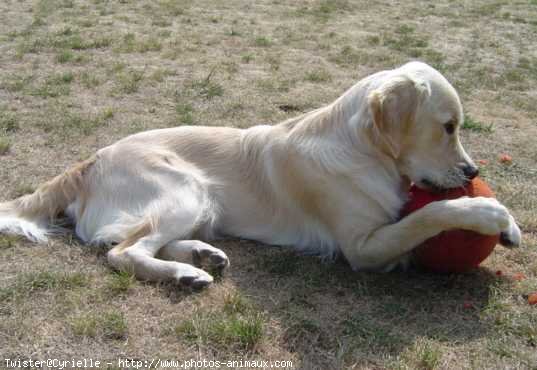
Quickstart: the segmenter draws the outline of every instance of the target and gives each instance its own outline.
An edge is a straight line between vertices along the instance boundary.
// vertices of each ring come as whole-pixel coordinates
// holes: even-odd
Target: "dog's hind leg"
[[[119,244],[109,251],[107,256],[110,264],[117,269],[132,272],[138,279],[150,281],[172,281],[185,286],[190,286],[194,288],[201,288],[209,284],[213,281],[213,277],[206,272],[187,263],[181,263],[174,261],[165,261],[154,257],[157,251],[162,247],[163,241],[160,235],[156,234],[150,234],[135,241],[133,245],[128,245],[129,241],[124,242]]]
[[[226,254],[221,250],[199,240],[175,240],[170,242],[161,248],[157,256],[162,259],[193,264],[198,267],[205,266],[217,269],[222,270],[229,266],[229,260]]]
[[[175,261],[167,261],[155,258],[160,249],[172,241],[181,238],[189,237],[203,221],[200,217],[206,213],[202,203],[197,208],[193,202],[188,206],[169,200],[172,206],[159,208],[157,216],[147,218],[147,221],[135,227],[124,240],[108,252],[108,261],[115,268],[132,272],[139,279],[151,281],[171,281],[196,288],[204,287],[213,281],[213,277],[206,272],[189,264]]]

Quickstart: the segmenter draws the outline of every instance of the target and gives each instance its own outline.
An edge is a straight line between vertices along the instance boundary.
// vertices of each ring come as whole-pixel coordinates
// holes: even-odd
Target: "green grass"
[[[442,352],[441,348],[437,342],[424,338],[419,338],[415,344],[405,349],[402,356],[392,363],[389,368],[398,369],[408,369],[431,370],[443,368],[442,363],[443,352]]]
[[[165,81],[167,77],[175,75],[174,71],[170,69],[159,68],[151,73],[149,76],[149,79],[158,83],[164,82]]]
[[[364,52],[357,50],[351,46],[345,45],[340,49],[339,53],[332,58],[335,63],[343,67],[354,66],[368,62],[368,56]]]
[[[332,77],[331,76],[329,72],[324,69],[317,69],[306,73],[305,80],[310,82],[319,83],[330,81]]]
[[[252,350],[262,339],[264,335],[264,320],[262,315],[255,310],[247,300],[238,293],[234,293],[226,298],[225,304],[222,311],[204,311],[200,310],[194,313],[192,318],[184,321],[175,327],[174,332],[178,336],[194,343],[203,343],[216,346],[228,348],[238,348],[244,350]]]
[[[494,131],[494,127],[492,123],[487,125],[484,124],[474,119],[469,115],[467,114],[465,117],[463,124],[461,125],[461,129],[475,132],[486,133],[491,133]]]
[[[379,36],[375,35],[369,35],[371,36],[367,36],[366,40],[369,45],[374,46],[380,45],[381,40]]]
[[[112,339],[120,340],[125,338],[127,333],[127,323],[122,312],[117,311],[115,312],[108,312],[102,317],[101,324],[103,332],[105,338]]]
[[[96,337],[98,332],[98,316],[86,314],[87,315],[81,315],[76,317],[71,320],[71,327],[74,334],[78,336],[82,336],[92,338]]]
[[[253,54],[249,54],[249,53],[241,56],[241,61],[244,63],[249,63],[255,59],[255,56]]]
[[[259,36],[254,39],[254,45],[258,47],[268,47],[272,45],[272,41],[267,37],[263,36]]]
[[[313,1],[302,7],[298,9],[297,14],[300,16],[310,16],[314,17],[318,20],[325,22],[329,20],[338,12],[343,12],[348,10],[352,8],[347,0],[316,0],[318,1]]]
[[[102,81],[94,73],[90,73],[86,71],[85,71],[80,74],[79,79],[81,85],[88,89],[92,89],[102,84]]]
[[[239,314],[247,314],[254,309],[250,300],[238,291],[235,291],[228,294],[224,297],[224,301],[223,310],[226,313],[230,315]]]
[[[138,92],[138,91],[143,80],[144,79],[145,71],[136,70],[132,69],[128,69],[123,71],[118,74],[116,78],[117,90],[119,93],[126,94],[132,94]]]
[[[345,0],[323,0],[318,2],[318,4],[314,11],[315,14],[324,15],[328,15],[337,11],[338,10],[345,10],[349,8],[349,3]]]
[[[156,38],[152,37],[139,39],[135,34],[131,33],[126,33],[115,49],[116,52],[123,53],[136,53],[157,52],[162,50],[162,45],[160,41]]]
[[[39,36],[34,37],[30,36],[25,37],[23,40],[19,41],[16,47],[16,55],[19,60],[27,54],[37,54],[46,50],[53,50],[57,52],[55,60],[60,63],[64,63],[68,61],[71,56],[73,56],[72,51],[76,51],[96,49],[105,49],[112,45],[112,38],[104,36],[100,36],[93,38],[88,38],[74,31],[70,28],[66,28],[55,34],[40,33]]]
[[[131,273],[123,271],[114,271],[110,276],[107,282],[106,287],[106,291],[112,296],[116,296],[126,294],[135,286],[136,282],[135,278]]]
[[[93,132],[109,123],[114,116],[114,111],[110,108],[105,108],[100,113],[94,114],[77,113],[69,110],[64,107],[56,107],[49,111],[47,116],[38,123],[38,127],[42,128],[45,132],[55,134],[59,138],[63,138],[63,139],[75,136],[92,134]]]
[[[17,243],[21,241],[22,237],[15,235],[0,235],[0,252],[1,250],[10,249],[16,247]]]
[[[78,336],[93,338],[99,336],[105,339],[112,340],[123,340],[126,338],[128,329],[127,323],[122,312],[118,311],[108,311],[103,313],[88,313],[79,315],[71,319],[71,328],[73,333]]]
[[[57,53],[55,57],[55,61],[58,63],[63,64],[67,63],[71,61],[75,58],[75,54],[72,51],[68,50],[63,50]]]
[[[10,112],[4,111],[5,110],[0,110],[0,135],[2,134],[6,134],[14,132],[18,130],[19,128],[19,121],[16,115]]]
[[[69,95],[71,91],[70,84],[74,80],[74,76],[72,72],[65,72],[63,73],[50,75],[41,85],[31,90],[30,93],[31,95],[38,96],[42,98],[51,98],[58,97],[64,95]]]
[[[11,147],[11,143],[10,139],[6,137],[0,136],[0,155],[4,155],[8,153]]]
[[[178,115],[179,119],[180,122],[187,125],[192,125],[194,122],[194,117],[193,113],[194,113],[192,105],[188,103],[177,103],[176,107],[176,111]]]
[[[263,319],[259,316],[243,316],[239,317],[233,316],[229,317],[216,314],[202,314],[198,313],[191,319],[182,323],[176,327],[175,331],[177,335],[194,343],[200,342],[229,348],[236,347],[247,350],[252,349],[261,339],[263,335]]]
[[[103,49],[108,47],[112,45],[113,40],[108,37],[97,37],[93,39],[87,38],[82,35],[78,33],[67,32],[49,40],[42,43],[45,45],[61,49],[81,50],[96,49]]]
[[[390,34],[385,35],[383,41],[383,45],[388,47],[394,50],[402,52],[414,58],[422,57],[423,53],[423,49],[428,46],[428,40],[424,37],[422,33],[416,31],[414,26],[403,24],[395,29],[393,34],[389,35]]]
[[[87,276],[81,273],[71,273],[51,271],[41,271],[37,272],[30,272],[17,275],[17,279],[12,283],[6,287],[0,289],[0,299],[8,301],[12,301],[18,299],[24,299],[29,297],[33,294],[42,291],[58,291],[71,290],[84,287],[88,285],[89,280]]]
[[[224,92],[223,86],[217,82],[213,80],[215,69],[213,69],[206,77],[200,80],[196,80],[191,83],[190,88],[195,91],[197,95],[209,100],[218,97],[223,96]]]
[[[19,92],[23,91],[26,87],[30,85],[30,84],[33,79],[33,75],[10,75],[4,80],[2,82],[0,86],[10,92]]]

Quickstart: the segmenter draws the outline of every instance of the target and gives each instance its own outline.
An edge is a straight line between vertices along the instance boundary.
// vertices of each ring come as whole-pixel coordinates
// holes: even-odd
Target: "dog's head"
[[[463,186],[468,180],[477,176],[477,168],[462,146],[459,137],[459,131],[463,118],[462,106],[455,90],[440,73],[428,65],[413,61],[385,75],[379,85],[370,93],[368,101],[372,119],[371,130],[375,143],[386,154],[394,159],[402,175],[407,177],[418,186],[431,189],[439,189]]]

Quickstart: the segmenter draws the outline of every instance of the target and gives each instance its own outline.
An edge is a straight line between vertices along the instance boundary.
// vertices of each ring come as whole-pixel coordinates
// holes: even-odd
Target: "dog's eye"
[[[444,126],[445,129],[448,134],[453,134],[455,130],[455,124],[451,121],[448,122],[444,124]]]

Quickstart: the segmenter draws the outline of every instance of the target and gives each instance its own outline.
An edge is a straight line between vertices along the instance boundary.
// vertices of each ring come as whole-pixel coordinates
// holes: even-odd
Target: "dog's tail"
[[[17,199],[0,204],[0,233],[14,234],[22,235],[31,240],[37,242],[46,242],[49,235],[54,233],[55,229],[52,224],[55,218],[71,204],[79,196],[83,194],[86,187],[85,174],[94,163],[97,158],[93,157],[89,159],[79,163],[62,174],[39,186],[37,190],[31,194],[25,195]]]

